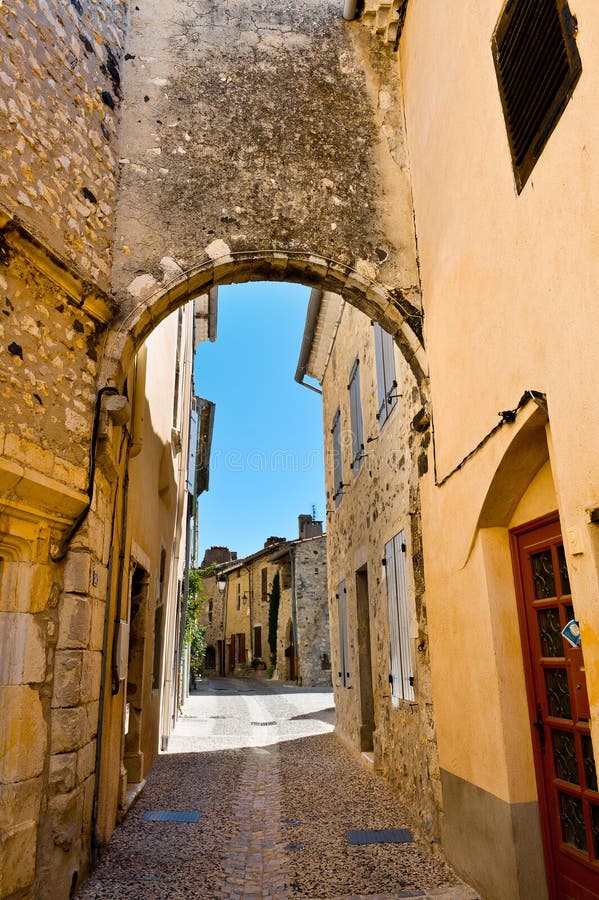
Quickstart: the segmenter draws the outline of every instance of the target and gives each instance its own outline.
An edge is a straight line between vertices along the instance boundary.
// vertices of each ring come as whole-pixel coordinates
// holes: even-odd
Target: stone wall
[[[440,781],[436,749],[431,695],[422,554],[419,535],[419,507],[418,476],[427,467],[421,437],[410,426],[423,400],[410,371],[396,348],[395,356],[398,402],[382,428],[375,417],[378,410],[373,325],[363,314],[346,304],[323,384],[323,398],[328,522],[328,573],[331,623],[333,672],[338,732],[357,753],[364,748],[364,735],[367,730],[364,713],[366,659],[370,654],[374,708],[374,753],[376,770],[385,776],[410,803],[423,831],[434,839],[439,837]],[[411,607],[410,645],[415,676],[415,702],[400,701],[394,706],[389,683],[390,665],[390,643],[387,592],[381,565],[386,543],[403,529],[405,533],[409,560],[408,590]],[[348,383],[350,372],[357,357],[359,365],[365,456],[357,473],[350,468],[352,446]],[[349,643],[349,685],[344,686],[339,676],[339,628],[337,592],[340,581],[346,582]],[[331,423],[338,407],[341,411],[343,495],[337,507],[334,500]],[[367,568],[370,645],[363,621],[358,618],[356,572]]]
[[[327,580],[327,540],[325,535],[297,543],[294,549],[295,563],[296,623],[297,632],[298,674],[300,682],[303,686],[331,685],[330,643]]]
[[[224,6],[211,0],[149,0],[131,11],[131,28],[124,77],[122,172],[118,233],[115,249],[115,276],[121,302],[129,307],[133,300],[125,290],[142,271],[161,279],[159,263],[163,256],[173,257],[183,270],[218,256],[261,248],[312,252],[366,270],[391,285],[412,290],[418,283],[410,192],[400,107],[394,104],[400,87],[392,53],[361,29],[347,26],[338,0],[304,0],[298,3],[231,0]]]
[[[117,132],[121,95],[119,70],[123,53],[126,21],[126,0],[77,0],[69,3],[58,0],[41,0],[37,3],[15,0],[2,4],[0,20],[0,206],[74,269],[106,290],[109,285],[111,248],[117,192],[118,157]]]

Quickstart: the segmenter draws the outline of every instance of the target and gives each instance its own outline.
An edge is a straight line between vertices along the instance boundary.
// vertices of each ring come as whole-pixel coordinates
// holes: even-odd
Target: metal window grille
[[[517,190],[521,192],[554,128],[570,98],[582,71],[582,66],[575,40],[577,24],[565,0],[507,0],[492,38],[493,54],[505,120]]]

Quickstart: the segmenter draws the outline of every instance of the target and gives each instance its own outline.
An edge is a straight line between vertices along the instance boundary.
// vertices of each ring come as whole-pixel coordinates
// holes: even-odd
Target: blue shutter
[[[377,412],[377,418],[381,424],[386,420],[386,401],[385,378],[384,362],[383,341],[384,332],[379,324],[375,322],[374,329],[375,355],[377,382],[377,401],[378,405]]]
[[[357,359],[353,367],[349,382],[351,423],[352,433],[352,468],[354,475],[358,472],[361,466],[363,455],[364,442],[363,435],[363,427],[360,390],[359,365]]]
[[[197,455],[198,439],[199,417],[196,411],[192,408],[190,418],[189,445],[186,486],[188,493],[193,495],[195,490],[196,463]]]
[[[342,494],[342,465],[341,442],[341,427],[340,410],[337,410],[333,422],[332,432],[333,438],[333,478],[334,482],[333,489],[333,495],[336,507],[340,503]]]

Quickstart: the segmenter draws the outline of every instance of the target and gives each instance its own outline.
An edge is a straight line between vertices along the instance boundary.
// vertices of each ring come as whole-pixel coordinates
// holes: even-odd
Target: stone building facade
[[[205,599],[201,622],[206,628],[205,638],[207,647],[205,671],[207,675],[223,675],[245,671],[250,663],[254,663],[254,673],[261,674],[270,667],[275,680],[296,681],[305,686],[330,685],[330,647],[328,618],[326,536],[322,534],[322,523],[315,523],[311,516],[299,516],[300,534],[309,535],[290,542],[282,538],[269,538],[261,551],[243,558],[216,562],[231,554],[228,548],[210,548],[203,561],[215,561],[214,570],[203,579]],[[279,578],[280,599],[278,612],[276,646],[276,665],[273,665],[269,639],[269,628],[271,597],[275,575]]]
[[[434,728],[420,524],[418,518],[418,466],[425,469],[427,456],[415,457],[413,420],[421,408],[421,397],[413,375],[400,353],[389,343],[390,353],[377,355],[376,326],[364,314],[344,303],[341,296],[312,292],[297,379],[309,376],[322,385],[327,505],[328,593],[330,600],[332,668],[336,710],[336,731],[354,751],[372,757],[376,771],[388,779],[407,799],[418,816],[422,832],[434,841],[440,838],[441,787]],[[396,573],[386,552],[398,535],[405,589],[402,599],[396,594]],[[389,604],[398,605],[400,598],[404,604],[405,641],[393,630]],[[401,684],[401,671],[394,671],[393,654],[404,650],[408,685]],[[381,384],[384,360],[386,384]]]
[[[123,696],[110,693],[119,636],[114,628],[119,549],[111,523],[123,520],[125,468],[121,447],[127,380],[144,341],[166,316],[217,284],[262,279],[295,281],[340,296],[391,334],[418,388],[408,461],[410,521],[421,521],[433,708],[442,795],[441,836],[449,860],[490,900],[599,893],[593,744],[599,742],[599,571],[596,382],[599,138],[595,113],[599,33],[593,0],[537,0],[545,18],[528,20],[524,1],[481,0],[466,5],[365,0],[361,22],[343,22],[341,3],[324,0],[213,3],[172,0],[75,2],[7,0],[0,6],[0,342],[0,593],[2,614],[0,776],[1,895],[66,897],[112,829],[119,799]],[[560,72],[558,89],[522,159],[517,156],[503,71],[511,15],[526,47],[558,49],[530,77]],[[406,494],[403,486],[392,538],[404,531],[412,563],[413,599],[420,628],[417,527],[402,528]],[[571,650],[559,635],[570,613],[579,623],[583,649]],[[414,689],[424,689],[425,670],[415,657]],[[550,579],[541,587],[534,565],[546,567]],[[541,40],[533,25],[541,20],[552,40]],[[432,747],[423,721],[424,759]],[[525,83],[518,97],[541,96]],[[371,524],[379,507],[368,498]],[[352,579],[360,559],[347,562]]]
[[[327,584],[327,535],[317,533],[285,544],[271,556],[271,562],[279,575],[280,601],[278,616],[276,665],[273,677],[279,680],[294,681],[305,687],[331,685],[330,639]],[[322,531],[322,523],[311,523],[310,531]],[[302,532],[302,517],[300,517],[300,535]]]

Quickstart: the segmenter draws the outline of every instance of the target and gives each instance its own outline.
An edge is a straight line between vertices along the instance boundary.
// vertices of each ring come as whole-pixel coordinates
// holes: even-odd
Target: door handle
[[[541,705],[540,701],[537,705],[537,720],[533,723],[534,727],[538,730],[541,750],[543,754],[545,754],[546,738],[544,728],[544,724]]]

